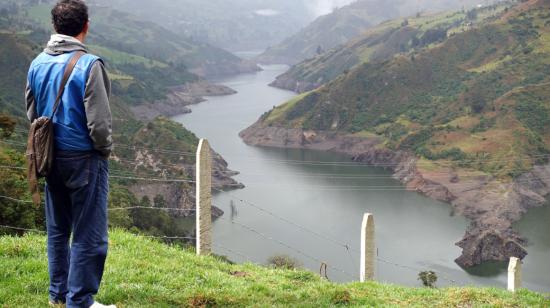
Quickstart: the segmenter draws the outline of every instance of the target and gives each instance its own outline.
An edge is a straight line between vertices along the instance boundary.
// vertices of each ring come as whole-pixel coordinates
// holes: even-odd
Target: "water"
[[[379,258],[399,266],[378,261],[376,277],[378,281],[414,286],[419,286],[418,273],[422,270],[435,270],[440,273],[439,286],[451,285],[451,279],[460,285],[490,285],[504,288],[506,283],[506,264],[488,264],[467,272],[456,265],[453,260],[460,255],[460,249],[454,245],[463,235],[468,223],[464,218],[453,216],[449,205],[403,190],[403,185],[391,177],[391,172],[378,168],[350,165],[347,157],[338,154],[304,150],[292,150],[252,147],[245,145],[238,136],[239,132],[256,121],[262,113],[293,97],[294,93],[268,87],[268,83],[285,70],[285,66],[268,66],[263,72],[238,76],[218,81],[238,91],[237,95],[209,98],[209,101],[192,107],[193,113],[174,118],[201,137],[208,138],[214,149],[224,156],[230,164],[230,168],[242,172],[236,179],[246,185],[246,189],[215,195],[213,203],[225,211],[224,217],[214,223],[215,253],[228,256],[238,262],[248,261],[265,264],[270,256],[283,254],[294,257],[305,267],[318,272],[322,261],[329,265],[328,275],[331,280],[342,281],[358,280],[359,262],[360,226],[364,212],[375,214]],[[518,223],[518,228],[528,236],[533,235],[533,246],[529,247],[530,256],[526,260],[525,278],[528,287],[541,291],[550,291],[548,268],[538,273],[535,266],[550,261],[549,210],[546,221],[540,219],[541,214],[526,218],[527,223]],[[285,222],[238,200],[245,200],[291,222]],[[313,231],[317,234],[305,231],[293,223]],[[536,226],[528,222],[533,220],[539,222]],[[349,244],[349,250],[340,244]],[[255,230],[244,229],[241,224]],[[326,164],[309,163],[321,161]]]

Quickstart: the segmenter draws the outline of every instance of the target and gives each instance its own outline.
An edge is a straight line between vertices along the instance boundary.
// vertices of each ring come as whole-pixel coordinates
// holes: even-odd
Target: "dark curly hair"
[[[59,0],[51,11],[53,25],[56,33],[75,37],[82,32],[89,18],[87,5],[81,0]]]

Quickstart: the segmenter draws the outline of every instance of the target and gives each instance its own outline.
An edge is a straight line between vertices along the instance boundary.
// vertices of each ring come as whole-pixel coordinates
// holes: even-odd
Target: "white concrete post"
[[[360,281],[363,282],[371,280],[374,280],[375,270],[376,247],[375,244],[375,231],[374,216],[371,214],[365,214],[363,218],[361,229],[361,252],[360,263]]]
[[[211,189],[212,179],[210,147],[208,141],[205,139],[201,139],[197,150],[196,161],[196,249],[197,255],[208,255],[211,251],[211,203],[212,199],[211,194]]]
[[[521,288],[522,276],[521,278],[522,272],[522,262],[519,258],[513,257],[512,257],[509,264],[508,271],[508,291],[515,292]]]

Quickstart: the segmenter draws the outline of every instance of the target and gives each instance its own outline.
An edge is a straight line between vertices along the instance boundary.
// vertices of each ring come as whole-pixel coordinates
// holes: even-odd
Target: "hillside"
[[[268,46],[279,42],[315,18],[309,11],[307,5],[310,0],[237,0],[233,1],[217,0],[210,1],[196,0],[181,0],[177,1],[163,0],[156,0],[153,5],[149,0],[94,0],[93,3],[116,8],[159,24],[168,29],[177,29],[179,33],[198,41],[205,42],[233,51],[263,50]]]
[[[279,76],[271,85],[277,87],[301,93],[313,90],[334,79],[339,75],[351,69],[356,65],[364,63],[385,61],[399,54],[405,54],[415,50],[420,50],[428,46],[433,46],[447,38],[447,35],[453,35],[467,30],[491,19],[511,4],[504,2],[495,5],[463,11],[447,12],[432,14],[420,14],[406,18],[399,18],[384,22],[366,31],[358,37],[353,39],[349,42],[314,57],[305,60],[295,65],[285,73]]]
[[[113,82],[113,91],[111,101],[115,147],[111,160],[111,184],[110,207],[122,208],[141,206],[148,207],[153,206],[175,208],[176,211],[151,214],[141,210],[121,210],[111,217],[110,225],[128,228],[135,227],[149,233],[161,235],[173,235],[174,233],[193,232],[178,218],[192,215],[192,211],[181,211],[194,208],[194,187],[192,183],[150,181],[138,180],[142,178],[194,180],[195,157],[187,153],[195,153],[199,140],[193,133],[185,129],[182,125],[161,117],[143,122],[134,116],[131,108],[145,100],[160,100],[168,94],[168,85],[198,80],[193,74],[141,56],[118,52],[106,47],[91,46],[105,56],[108,66]],[[0,195],[23,200],[29,200],[25,171],[24,151],[28,124],[25,113],[23,94],[27,71],[31,61],[44,48],[30,41],[33,32],[21,31],[17,33],[0,33],[0,140]],[[0,203],[0,223],[28,228],[44,228],[42,209],[1,198]],[[214,166],[218,171],[213,174],[214,186],[220,189],[228,185],[239,186],[230,176],[236,174],[227,168],[227,163],[214,152]],[[214,214],[218,217],[222,212],[215,209]],[[0,230],[3,235],[7,230]]]
[[[114,229],[110,235],[110,247],[104,278],[97,300],[122,307],[209,307],[213,306],[266,307],[307,307],[362,306],[468,307],[487,306],[510,307],[544,307],[550,305],[550,301],[542,295],[521,289],[517,294],[498,289],[460,288],[430,289],[426,288],[408,288],[376,283],[360,283],[338,284],[321,279],[315,274],[301,270],[283,270],[249,264],[233,265],[218,257],[198,257],[190,250],[169,246]],[[45,237],[37,235],[27,235],[23,237],[0,237],[0,262],[3,266],[0,283],[0,304],[4,307],[47,307],[47,295],[48,279],[45,246]]]
[[[330,14],[320,17],[297,33],[287,38],[278,44],[271,47],[256,59],[259,63],[268,64],[287,64],[292,65],[315,56],[347,42],[352,39],[357,37],[370,28],[384,21],[400,17],[409,16],[424,11],[433,12],[477,4],[477,1],[429,1],[425,0],[419,1],[395,0],[386,1],[368,0],[359,0],[351,4],[336,10]]]
[[[217,77],[255,71],[259,69],[256,65],[249,63],[222,49],[187,37],[176,31],[172,31],[162,27],[157,24],[118,10],[101,6],[90,6],[90,13],[93,18],[93,22],[88,43],[92,45],[100,45],[121,52],[133,54],[176,66],[186,68],[193,73],[203,77]],[[41,1],[43,4],[29,3],[25,1],[17,4],[17,16],[13,16],[15,12],[10,12],[9,18],[13,19],[17,18],[26,20],[27,25],[34,23],[34,28],[40,28],[42,36],[34,42],[41,43],[46,40],[51,29],[50,20],[51,1]],[[8,5],[13,0],[1,0],[0,5]]]
[[[441,44],[384,61],[361,64],[317,90],[304,94],[264,114],[260,120],[241,134],[246,143],[258,145],[309,148],[338,151],[349,154],[358,162],[391,167],[408,188],[452,204],[456,212],[473,221],[459,245],[464,250],[456,263],[467,267],[491,260],[505,260],[511,256],[525,257],[525,240],[511,227],[529,208],[543,205],[550,190],[550,171],[547,164],[550,145],[550,73],[550,9],[550,2],[530,0],[505,11],[494,21],[451,36]]]

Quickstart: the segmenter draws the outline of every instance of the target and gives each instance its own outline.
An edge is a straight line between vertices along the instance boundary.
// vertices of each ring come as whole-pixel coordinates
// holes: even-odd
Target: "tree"
[[[167,207],[166,202],[163,196],[159,194],[157,194],[154,198],[154,206],[158,208],[165,208]]]
[[[435,42],[442,41],[447,38],[447,30],[443,28],[437,28],[433,29],[430,29],[425,32],[421,39],[421,44],[424,46],[428,45]]]
[[[4,114],[0,114],[0,137],[5,138],[6,138],[10,137],[13,133],[15,129],[16,123],[16,121],[9,116]]]
[[[321,45],[319,45],[316,50],[317,55],[322,55],[320,54],[324,53],[324,51]]]
[[[467,90],[466,97],[466,101],[471,108],[471,109],[474,113],[478,113],[482,112],[485,108],[486,102],[485,94],[484,91],[480,85],[474,85],[474,87]]]
[[[478,15],[478,13],[476,9],[472,9],[467,12],[466,16],[468,20],[473,21],[477,19]]]
[[[273,256],[268,259],[268,263],[276,268],[281,269],[296,269],[300,267],[300,265],[299,261],[289,256],[285,255],[277,255]]]

